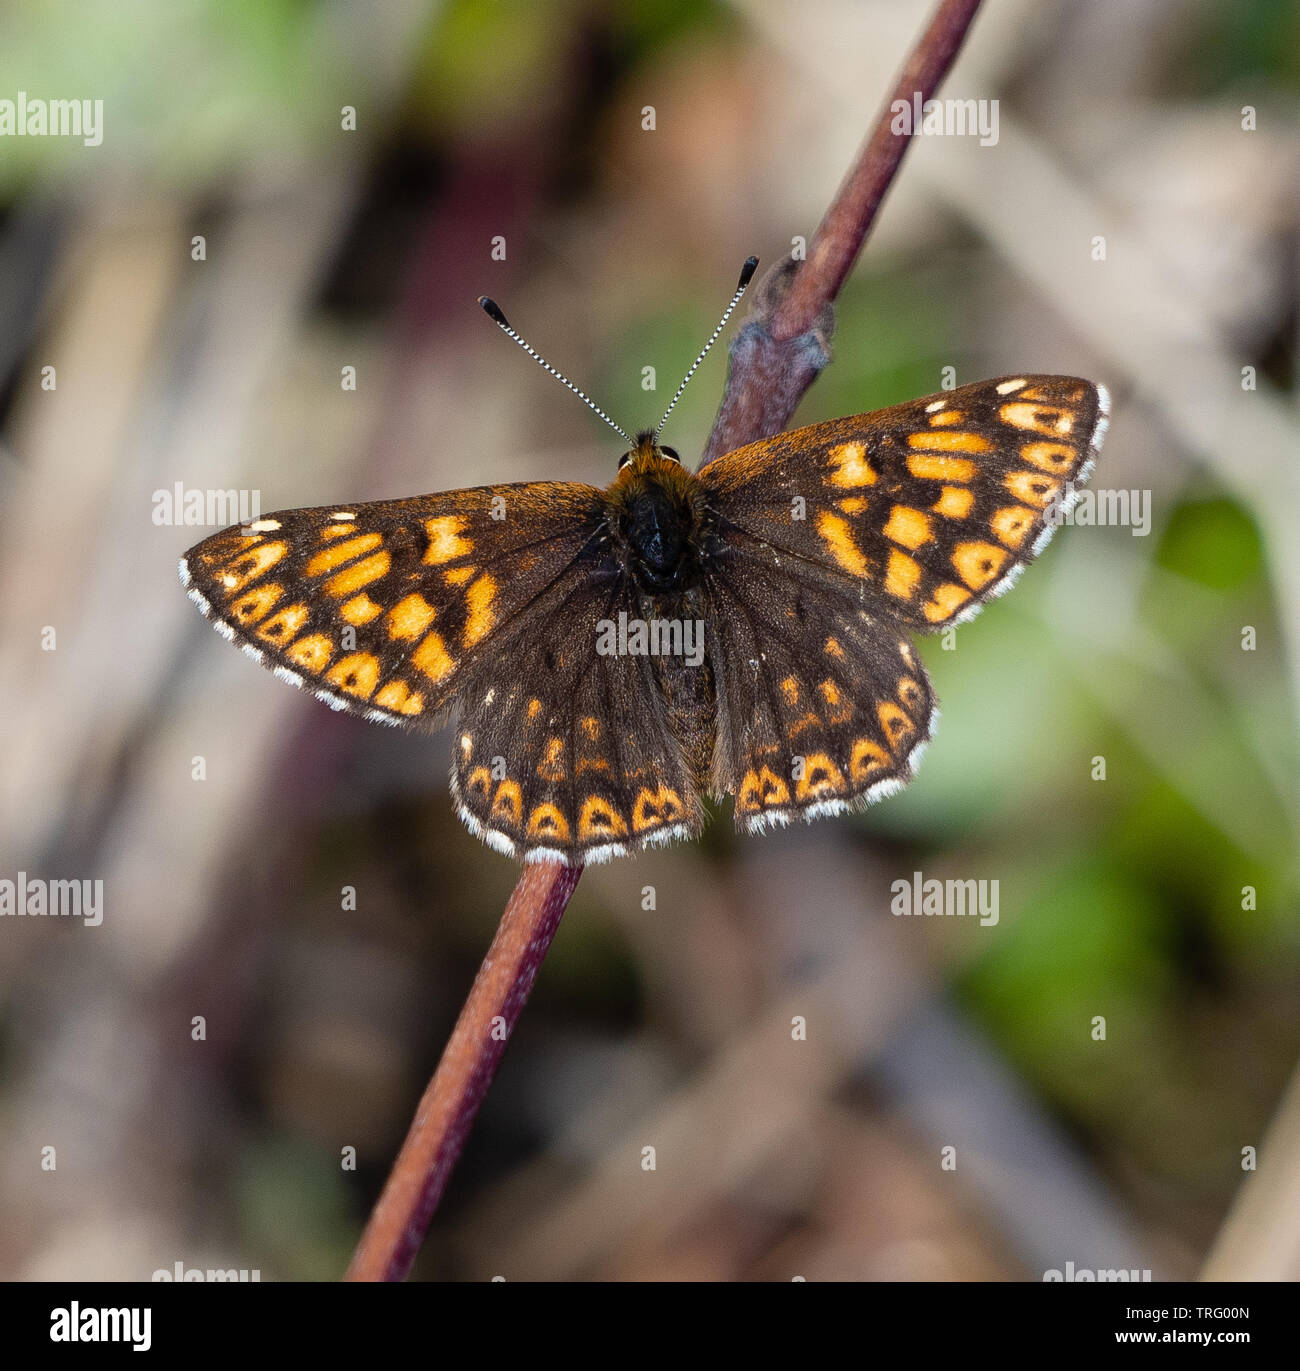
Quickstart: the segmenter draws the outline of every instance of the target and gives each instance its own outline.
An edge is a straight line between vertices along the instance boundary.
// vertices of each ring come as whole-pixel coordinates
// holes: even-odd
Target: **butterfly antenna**
[[[656,439],[662,431],[671,413],[692,377],[722,332],[730,316],[742,297],[754,274],[758,264],[758,257],[750,256],[743,265],[736,291],[717,326],[681,382],[655,432]]]
[[[512,328],[499,306],[487,296],[480,296],[477,301],[491,319],[536,362],[571,391],[628,443],[629,447],[633,446],[632,439],[598,406],[580,389],[558,370],[552,366]]]

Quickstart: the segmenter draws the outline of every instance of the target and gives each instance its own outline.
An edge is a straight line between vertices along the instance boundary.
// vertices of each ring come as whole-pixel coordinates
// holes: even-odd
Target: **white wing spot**
[[[998,394],[1005,395],[1013,392],[1022,388],[1027,384],[1027,380],[1023,378],[1016,378],[1007,380],[998,384],[995,388]]]

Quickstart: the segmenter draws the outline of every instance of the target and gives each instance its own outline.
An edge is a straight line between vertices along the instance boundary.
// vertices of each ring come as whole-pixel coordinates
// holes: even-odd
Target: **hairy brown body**
[[[702,482],[673,456],[667,456],[649,434],[641,434],[605,494],[609,530],[620,566],[637,587],[638,613],[643,620],[705,621],[705,586],[711,563],[720,551]],[[695,785],[708,791],[716,730],[716,685],[706,625],[705,657],[698,666],[675,654],[651,658],[666,708],[668,726],[686,754]]]

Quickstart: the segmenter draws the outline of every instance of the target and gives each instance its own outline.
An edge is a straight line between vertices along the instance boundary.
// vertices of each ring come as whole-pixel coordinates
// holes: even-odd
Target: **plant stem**
[[[784,258],[768,271],[755,290],[753,312],[731,344],[731,363],[723,399],[705,451],[703,465],[736,448],[785,429],[803,395],[830,359],[829,342],[834,323],[833,303],[855,261],[911,141],[911,133],[894,133],[892,103],[903,100],[910,110],[918,93],[922,104],[934,94],[953,63],[980,6],[980,0],[942,0],[905,63],[873,129],[815,233],[805,262]]]
[[[458,1157],[582,870],[553,863],[527,864],[507,904],[503,917],[382,1193],[348,1269],[346,1279],[353,1281],[399,1281],[407,1276]]]

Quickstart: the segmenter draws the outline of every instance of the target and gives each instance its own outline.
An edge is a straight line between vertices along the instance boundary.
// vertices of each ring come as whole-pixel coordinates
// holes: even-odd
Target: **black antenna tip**
[[[752,255],[745,260],[740,274],[737,289],[741,290],[745,289],[751,280],[757,268],[759,259]]]
[[[504,314],[495,301],[485,295],[478,297],[478,303],[495,323],[506,328],[510,327]]]

